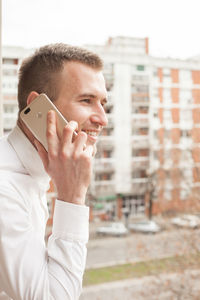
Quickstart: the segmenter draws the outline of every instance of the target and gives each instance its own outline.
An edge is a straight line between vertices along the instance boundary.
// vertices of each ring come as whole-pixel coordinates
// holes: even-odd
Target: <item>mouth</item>
[[[84,131],[87,135],[89,140],[94,141],[92,142],[96,142],[98,137],[100,133],[100,131],[94,130],[81,130]]]

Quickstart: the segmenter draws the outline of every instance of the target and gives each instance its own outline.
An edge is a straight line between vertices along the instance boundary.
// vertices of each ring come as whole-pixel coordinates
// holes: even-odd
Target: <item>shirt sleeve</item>
[[[52,234],[49,238],[47,248],[43,238],[33,227],[31,223],[30,216],[31,207],[29,201],[24,199],[16,191],[0,189],[0,290],[3,290],[12,300],[58,300],[62,299],[71,300],[78,300],[82,289],[82,278],[85,267],[86,257],[86,244],[88,240],[89,214],[89,208],[85,206],[81,206],[56,200]]]

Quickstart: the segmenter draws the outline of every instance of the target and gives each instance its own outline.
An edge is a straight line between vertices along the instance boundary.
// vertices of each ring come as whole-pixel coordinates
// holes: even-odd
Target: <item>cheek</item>
[[[79,123],[79,125],[83,125],[89,118],[89,114],[88,111],[83,108],[79,107],[71,109],[66,112],[65,116],[69,122],[70,121],[73,120]]]

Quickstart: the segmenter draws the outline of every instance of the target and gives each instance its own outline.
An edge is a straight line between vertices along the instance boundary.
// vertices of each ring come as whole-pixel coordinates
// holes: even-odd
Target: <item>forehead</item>
[[[61,75],[61,81],[64,86],[71,90],[85,93],[90,92],[94,92],[106,94],[105,80],[103,75],[102,70],[96,69],[82,63],[76,62],[67,62],[66,64],[65,62]]]

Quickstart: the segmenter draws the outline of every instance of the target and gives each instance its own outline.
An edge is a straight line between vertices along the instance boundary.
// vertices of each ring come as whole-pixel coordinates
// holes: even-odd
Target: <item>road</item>
[[[200,229],[196,230],[186,229],[177,229],[171,228],[154,235],[148,234],[131,233],[126,237],[115,237],[93,238],[88,242],[88,252],[86,268],[92,268],[113,265],[130,262],[135,262],[172,256],[190,253],[198,249],[200,252]]]

